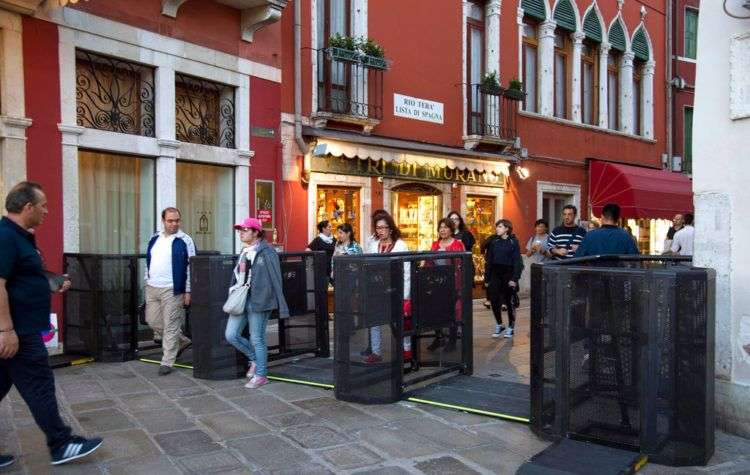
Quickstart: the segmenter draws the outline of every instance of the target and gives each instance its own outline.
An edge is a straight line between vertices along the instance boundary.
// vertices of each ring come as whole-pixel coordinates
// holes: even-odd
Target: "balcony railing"
[[[483,89],[480,84],[471,84],[468,89],[468,98],[467,102],[468,112],[467,131],[469,136],[480,136],[487,139],[501,141],[512,141],[516,139],[517,135],[516,120],[519,101],[507,97],[501,92],[489,92]]]
[[[318,49],[318,111],[361,121],[381,120],[383,115],[383,83],[384,61],[379,58],[362,57],[352,54],[347,57],[345,53],[352,53],[336,48]],[[381,64],[370,61],[378,59]]]

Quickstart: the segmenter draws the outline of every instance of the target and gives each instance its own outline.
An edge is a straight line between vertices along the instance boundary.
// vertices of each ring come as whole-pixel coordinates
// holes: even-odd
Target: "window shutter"
[[[697,11],[690,9],[686,9],[685,14],[685,24],[684,39],[685,45],[684,49],[686,58],[696,59],[697,39],[698,13]]]
[[[546,10],[544,5],[543,0],[523,0],[521,5],[523,9],[525,14],[543,21],[546,19]]]
[[[692,140],[693,118],[693,107],[686,107],[684,110],[684,120],[683,124],[684,128],[684,147],[683,154],[682,171],[686,173],[692,173]]]
[[[610,29],[609,36],[609,42],[612,48],[620,51],[625,52],[626,48],[625,35],[620,21],[616,21]]]
[[[640,27],[636,33],[633,38],[632,49],[634,53],[636,58],[645,61],[649,60],[649,48],[645,33],[644,32],[643,27]]]
[[[598,42],[602,42],[602,31],[601,26],[595,12],[593,8],[592,8],[585,17],[583,27],[584,32],[587,38],[594,41]]]
[[[573,32],[576,30],[576,17],[572,6],[569,0],[560,0],[555,9],[554,16],[557,26]]]

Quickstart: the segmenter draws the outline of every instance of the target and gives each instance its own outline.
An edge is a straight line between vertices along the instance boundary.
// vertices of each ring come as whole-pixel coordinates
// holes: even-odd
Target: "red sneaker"
[[[372,364],[377,363],[382,361],[382,357],[376,353],[372,353],[363,359],[364,363],[368,364]]]

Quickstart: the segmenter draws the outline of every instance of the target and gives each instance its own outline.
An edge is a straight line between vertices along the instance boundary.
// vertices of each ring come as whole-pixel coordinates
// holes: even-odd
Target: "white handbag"
[[[248,281],[249,274],[252,264],[248,259],[248,266],[246,270],[244,282],[241,284],[238,283],[229,288],[229,295],[223,306],[223,311],[228,314],[234,316],[242,315],[244,313],[250,288],[250,284]]]

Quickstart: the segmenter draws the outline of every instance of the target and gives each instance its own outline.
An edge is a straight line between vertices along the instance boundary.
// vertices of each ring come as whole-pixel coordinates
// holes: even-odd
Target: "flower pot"
[[[484,93],[485,94],[496,95],[500,95],[504,92],[503,91],[502,87],[498,85],[480,85],[480,92]]]
[[[387,69],[387,63],[384,58],[373,56],[365,55],[361,57],[362,64],[366,67],[374,69]]]
[[[515,89],[506,89],[504,92],[505,97],[509,98],[508,99],[520,101],[524,99],[525,98],[525,94],[526,93],[521,90]]]
[[[350,50],[338,47],[329,47],[328,51],[332,59],[340,61],[355,62],[359,61],[359,55],[358,51]]]

